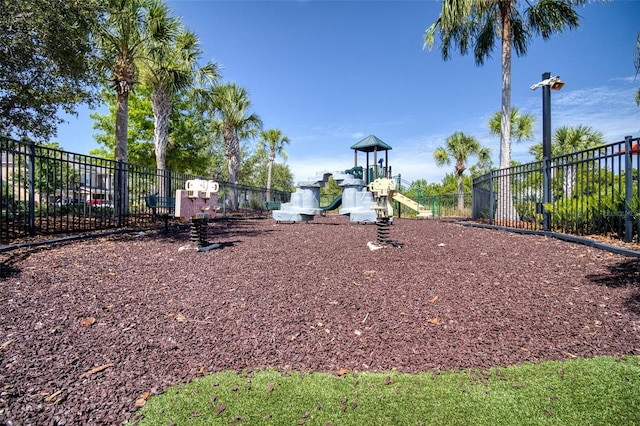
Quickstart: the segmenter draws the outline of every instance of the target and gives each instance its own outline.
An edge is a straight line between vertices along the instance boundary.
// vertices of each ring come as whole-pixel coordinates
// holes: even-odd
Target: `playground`
[[[340,207],[338,213],[349,217],[349,221],[360,223],[374,223],[384,229],[381,234],[385,234],[388,224],[392,219],[394,212],[392,201],[402,204],[416,211],[416,217],[425,218],[433,216],[431,210],[396,191],[396,179],[392,175],[388,152],[393,148],[372,134],[350,147],[354,152],[354,166],[348,170],[332,172],[322,171],[304,181],[299,181],[296,191],[291,194],[290,202],[282,204],[279,209],[272,212],[272,218],[278,222],[304,222],[312,220],[318,215],[324,215],[324,212]],[[330,175],[341,188],[341,194],[326,206],[320,206],[320,189],[326,185]],[[365,167],[358,165],[358,153],[365,153]],[[376,240],[384,244],[387,237],[380,235]],[[373,164],[369,161],[373,158]]]
[[[306,223],[278,223],[271,218],[209,221],[209,240],[221,245],[212,251],[178,250],[190,241],[187,225],[171,225],[167,234],[163,230],[110,236],[59,245],[17,250],[3,254],[0,299],[0,423],[27,424],[118,424],[131,417],[141,396],[160,393],[169,386],[219,371],[272,369],[310,372],[365,371],[435,372],[607,355],[640,354],[640,268],[637,259],[555,239],[463,226],[445,221],[396,219],[390,227],[390,237],[404,246],[371,251],[366,243],[376,239],[376,226],[352,223],[343,215],[327,215]]]

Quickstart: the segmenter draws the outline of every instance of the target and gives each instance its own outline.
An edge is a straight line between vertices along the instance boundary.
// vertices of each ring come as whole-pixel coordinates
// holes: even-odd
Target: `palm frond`
[[[570,30],[578,27],[579,23],[579,16],[575,10],[571,1],[563,0],[541,0],[526,11],[529,26],[532,32],[541,35],[544,40],[548,40],[554,33],[561,33],[568,29]]]

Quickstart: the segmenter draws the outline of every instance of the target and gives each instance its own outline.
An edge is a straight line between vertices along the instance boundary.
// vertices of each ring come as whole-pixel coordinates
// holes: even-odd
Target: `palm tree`
[[[576,127],[570,126],[563,126],[557,129],[554,133],[551,144],[551,154],[552,158],[574,153],[603,145],[604,141],[604,134],[590,126],[580,125]],[[570,198],[573,192],[578,164],[574,164],[572,160],[569,164],[563,168],[562,185],[565,197]],[[542,143],[534,145],[530,149],[530,153],[538,160],[542,160],[543,152],[543,148]]]
[[[220,77],[218,64],[211,62],[198,69],[198,60],[202,53],[196,34],[183,28],[178,19],[170,16],[170,9],[160,0],[151,0],[149,6],[149,14],[152,21],[158,22],[160,26],[165,28],[166,35],[161,33],[159,39],[155,33],[149,40],[147,48],[147,58],[143,63],[141,75],[143,82],[148,82],[152,86],[151,103],[154,119],[154,144],[158,177],[158,190],[161,195],[168,196],[169,186],[165,184],[166,174],[166,153],[169,141],[169,122],[173,100],[175,94],[194,85],[195,81],[212,83]]]
[[[446,139],[444,147],[439,147],[433,154],[437,164],[440,166],[451,164],[451,157],[455,160],[454,172],[457,176],[458,182],[458,210],[464,211],[464,198],[463,175],[467,167],[466,164],[470,156],[476,156],[481,161],[486,161],[490,156],[490,148],[482,147],[479,141],[473,137],[466,135],[462,132],[456,132]]]
[[[227,161],[230,187],[230,210],[237,210],[238,204],[237,186],[239,182],[240,160],[240,141],[256,135],[262,125],[261,119],[254,113],[250,113],[249,109],[251,105],[247,91],[233,83],[226,83],[212,88],[208,101],[210,112],[217,117],[213,123],[214,136],[222,140]]]
[[[594,129],[590,126],[580,125],[576,127],[572,126],[563,126],[556,129],[553,136],[551,145],[552,157],[556,157],[569,154],[599,146],[604,143],[604,134],[600,131]],[[542,143],[538,143],[530,148],[530,153],[538,160],[542,160]]]
[[[99,50],[98,65],[108,76],[109,81],[116,92],[117,98],[116,125],[115,134],[116,142],[114,152],[116,161],[127,162],[128,97],[136,82],[139,61],[145,56],[145,46],[147,35],[147,25],[146,0],[112,0],[108,8],[108,14],[97,36],[97,42]]]
[[[510,122],[511,136],[516,142],[520,142],[532,139],[534,135],[533,130],[534,116],[529,113],[521,113],[518,108],[514,107],[510,109]],[[489,121],[489,133],[494,136],[501,136],[501,111],[496,111]]]
[[[258,145],[258,151],[266,153],[268,150],[268,163],[266,189],[267,189],[266,198],[267,202],[271,201],[270,193],[272,178],[272,170],[277,154],[285,160],[287,159],[287,155],[284,150],[284,145],[288,144],[290,141],[288,137],[283,135],[279,129],[270,129],[265,131],[261,131],[260,134],[261,139]]]
[[[148,0],[111,0],[108,7],[108,14],[97,35],[97,43],[99,50],[97,65],[106,74],[116,92],[117,98],[114,157],[117,162],[125,167],[128,159],[127,145],[128,123],[128,104],[129,94],[135,87],[139,62],[145,58],[147,53],[146,46],[151,35],[157,41],[167,40],[168,32],[161,22],[153,22],[147,8]],[[120,218],[121,214],[126,214],[128,210],[128,192],[126,170],[121,173],[116,173],[115,179],[116,203],[116,217]]]
[[[481,66],[489,58],[496,44],[496,38],[501,39],[501,63],[502,75],[500,160],[499,167],[502,169],[510,167],[511,105],[511,76],[512,48],[519,57],[525,54],[532,35],[540,35],[546,41],[555,33],[561,33],[567,29],[577,28],[579,24],[579,17],[574,7],[588,2],[590,0],[547,0],[520,2],[516,0],[444,0],[439,18],[425,31],[424,45],[429,48],[434,46],[436,30],[440,33],[442,58],[446,60],[450,58],[450,51],[454,46],[458,47],[461,54],[467,54],[472,47],[476,64]],[[507,179],[501,183],[507,189],[499,192],[503,195],[498,206],[498,217],[515,217],[510,191],[510,185]]]

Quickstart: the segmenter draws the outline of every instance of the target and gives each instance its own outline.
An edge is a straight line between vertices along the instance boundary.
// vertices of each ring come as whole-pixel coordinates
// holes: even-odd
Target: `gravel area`
[[[581,245],[537,236],[468,227],[440,221],[399,219],[390,227],[390,238],[404,245],[371,251],[366,242],[376,240],[376,226],[349,223],[346,217],[330,216],[309,223],[279,224],[270,219],[219,220],[209,224],[209,241],[221,243],[221,247],[207,252],[180,249],[189,243],[189,228],[173,225],[168,233],[159,231],[99,238],[2,254],[0,286],[0,423],[14,425],[119,424],[132,416],[137,398],[162,392],[167,386],[220,370],[250,370],[268,367],[309,371],[376,371],[396,369],[405,372],[476,368],[601,355],[640,354],[640,261]]]

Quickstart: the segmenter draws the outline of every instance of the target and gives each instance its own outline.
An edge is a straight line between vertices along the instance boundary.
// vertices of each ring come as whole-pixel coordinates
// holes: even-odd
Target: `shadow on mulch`
[[[20,273],[21,269],[18,268],[14,265],[24,260],[26,256],[22,254],[12,254],[5,259],[0,262],[0,279],[4,279],[9,278]]]
[[[593,282],[597,284],[613,288],[619,288],[628,286],[635,287],[636,291],[627,301],[626,305],[629,310],[640,315],[640,261],[637,259],[632,259],[613,265],[607,267],[608,272],[602,274],[586,276]]]
[[[251,237],[273,232],[272,230],[256,229],[256,227],[241,218],[224,218],[222,219],[215,219],[208,222],[208,240],[214,242],[221,242],[218,240],[225,240],[231,238],[236,238],[244,236]],[[171,242],[180,243],[188,242],[190,239],[190,223],[174,223],[169,226],[168,231],[160,230],[149,234],[148,237]],[[220,244],[224,246],[227,244]]]
[[[241,219],[222,219],[213,221],[213,227],[210,227],[208,234],[210,240],[215,240],[221,238],[227,238],[245,236],[257,236],[263,234],[268,234],[273,232],[273,230],[257,229],[252,223],[244,221]]]

